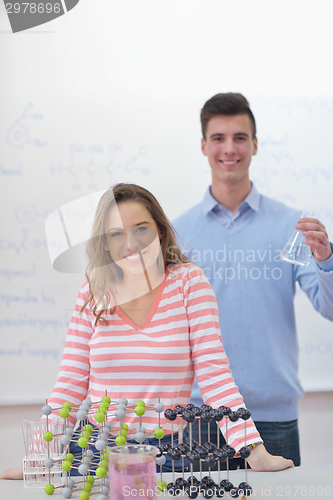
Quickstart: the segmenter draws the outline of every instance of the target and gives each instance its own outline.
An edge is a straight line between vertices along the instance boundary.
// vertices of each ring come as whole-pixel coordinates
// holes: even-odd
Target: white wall
[[[100,0],[96,2],[82,0],[70,13],[27,32],[12,34],[2,2],[0,6],[0,60],[1,72],[0,91],[3,102],[0,127],[0,170],[3,210],[1,237],[0,293],[0,378],[7,381],[0,388],[0,404],[41,402],[49,396],[56,377],[69,319],[83,275],[59,274],[52,269],[45,240],[44,222],[48,214],[73,200],[106,188],[118,181],[138,182],[152,190],[171,219],[201,199],[210,178],[209,166],[200,151],[199,111],[206,99],[220,91],[240,91],[248,97],[258,122],[259,152],[251,167],[252,177],[260,191],[296,207],[313,209],[333,236],[332,180],[333,176],[333,144],[331,137],[333,122],[333,97],[330,65],[332,2],[323,0],[316,7],[298,0],[228,2],[219,0],[121,1]],[[333,390],[333,326],[312,310],[307,300],[300,296],[297,300],[301,355],[300,376],[306,390]]]

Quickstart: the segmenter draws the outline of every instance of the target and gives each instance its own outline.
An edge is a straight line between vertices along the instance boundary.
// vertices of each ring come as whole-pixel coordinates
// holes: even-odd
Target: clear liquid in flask
[[[310,247],[304,243],[305,238],[300,230],[295,230],[284,248],[281,253],[281,259],[287,262],[298,265],[303,266],[307,266],[310,262],[310,258],[311,254]],[[305,211],[301,211],[301,218],[310,218],[314,217],[313,213]]]

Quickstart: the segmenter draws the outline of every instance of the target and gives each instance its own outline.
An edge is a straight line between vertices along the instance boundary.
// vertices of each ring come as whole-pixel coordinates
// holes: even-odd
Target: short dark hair
[[[224,115],[228,116],[245,114],[249,116],[251,122],[253,139],[256,137],[256,125],[254,117],[247,100],[241,93],[220,93],[215,95],[205,103],[201,111],[201,123],[203,138],[206,139],[206,133],[209,120],[215,116]]]

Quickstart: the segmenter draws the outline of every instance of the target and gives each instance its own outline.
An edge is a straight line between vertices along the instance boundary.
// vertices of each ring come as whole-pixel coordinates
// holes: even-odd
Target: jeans
[[[74,456],[74,462],[76,466],[80,464],[82,459],[82,448],[77,443],[77,439],[70,443],[70,451]],[[166,461],[162,468],[163,472],[172,472],[172,459],[165,454]],[[149,437],[145,439],[142,444],[146,445],[159,446],[159,439]],[[174,461],[174,468],[175,472],[181,472],[183,464],[182,459],[178,461]],[[163,437],[160,441],[160,445],[162,448],[165,443],[171,443],[171,434],[170,434]],[[94,452],[95,456],[100,457],[100,452],[92,444],[88,448]],[[175,448],[178,444],[178,433],[174,433],[173,438],[173,445]],[[70,472],[70,476],[79,476],[81,475],[77,469],[73,468]],[[97,465],[99,459],[94,461],[89,468],[96,471]],[[184,458],[184,470],[185,472],[189,470],[189,464],[186,458]],[[185,428],[183,431],[183,441],[187,442],[187,432]],[[138,445],[137,441],[128,439],[127,444],[133,444]],[[98,431],[98,427],[90,422],[96,435]],[[75,434],[81,432],[81,423],[80,426],[76,429]],[[160,466],[157,464],[157,472],[160,472]],[[115,446],[115,444],[111,444],[110,446]]]
[[[254,422],[264,442],[265,447],[270,454],[275,455],[283,456],[284,458],[293,460],[295,466],[300,466],[301,461],[300,458],[299,439],[298,424],[298,420],[282,422]]]
[[[270,454],[282,456],[285,458],[293,460],[295,466],[300,466],[299,436],[298,429],[298,420],[284,422],[255,422],[256,427],[262,438],[266,449]],[[229,469],[234,470],[239,468],[243,469],[245,465],[244,459],[239,458],[229,460]],[[210,424],[210,441],[217,445],[217,426],[214,422]],[[201,423],[201,442],[204,443],[208,441],[208,425]],[[198,430],[197,419],[192,427],[192,438],[199,443],[199,428]],[[220,448],[226,443],[222,434],[219,430],[220,438]],[[210,469],[202,462],[202,470],[206,471]],[[226,463],[220,465],[221,470],[226,470]],[[199,465],[193,467],[195,471],[199,471]],[[211,470],[217,470],[217,465],[211,468]]]

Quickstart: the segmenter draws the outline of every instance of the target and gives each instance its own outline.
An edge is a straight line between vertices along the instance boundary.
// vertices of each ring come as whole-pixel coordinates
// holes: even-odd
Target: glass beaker
[[[110,496],[110,500],[123,500],[141,497],[151,500],[156,500],[156,456],[159,451],[157,447],[149,445],[125,445],[121,446],[108,448],[109,464]]]
[[[298,265],[303,266],[307,266],[310,262],[310,247],[304,243],[305,238],[300,230],[295,230],[284,248],[281,253],[281,259],[287,262]],[[314,217],[314,214],[310,212],[302,210],[300,218],[310,218]]]

